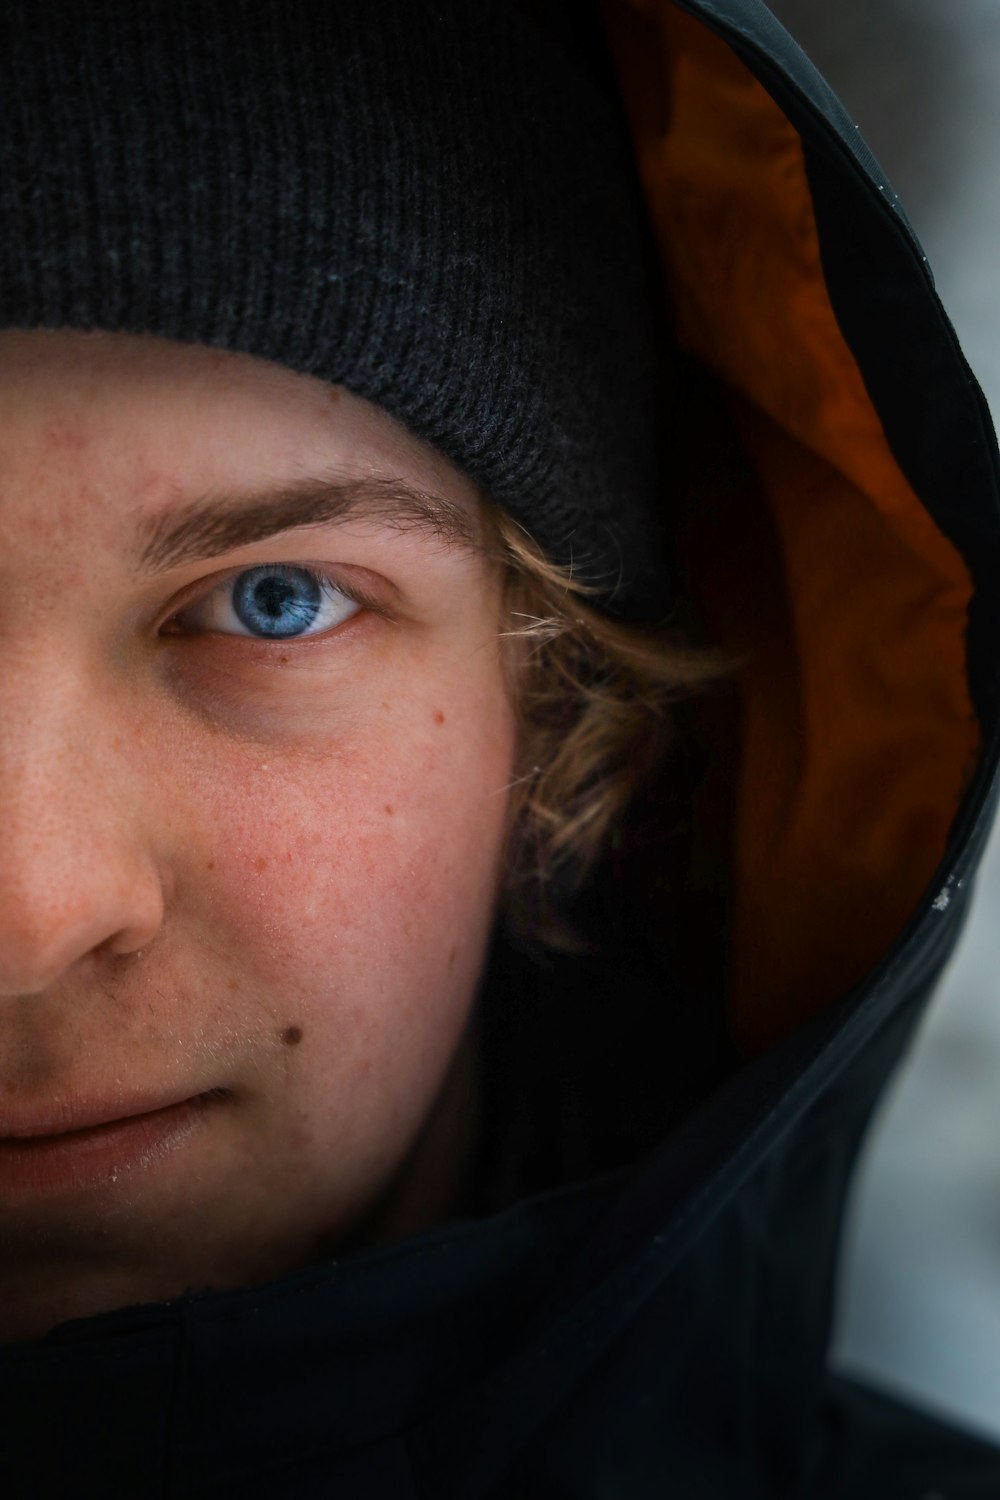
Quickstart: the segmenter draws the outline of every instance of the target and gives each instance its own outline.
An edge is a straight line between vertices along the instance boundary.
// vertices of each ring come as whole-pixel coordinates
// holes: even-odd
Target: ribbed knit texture
[[[658,347],[648,231],[623,114],[587,6],[488,0],[5,0],[0,9],[0,326],[97,328],[151,333],[250,353],[344,386],[382,407],[444,453],[526,526],[551,557],[602,586],[602,607],[623,618],[654,619],[667,610],[658,518],[666,486],[657,427],[667,362]]]

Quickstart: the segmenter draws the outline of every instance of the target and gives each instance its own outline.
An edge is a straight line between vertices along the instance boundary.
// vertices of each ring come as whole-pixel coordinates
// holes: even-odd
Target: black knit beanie
[[[525,526],[551,557],[602,588],[599,606],[620,619],[656,620],[667,608],[661,522],[666,446],[661,428],[670,376],[661,338],[650,238],[624,116],[590,5],[581,0],[80,0],[2,0],[0,7],[0,326],[123,329],[243,351],[347,387],[383,408],[441,451]]]

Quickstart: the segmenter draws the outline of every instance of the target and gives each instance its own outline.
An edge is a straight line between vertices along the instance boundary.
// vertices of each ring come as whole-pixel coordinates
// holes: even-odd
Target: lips
[[[118,1122],[154,1114],[196,1098],[207,1098],[224,1094],[226,1090],[212,1089],[203,1094],[195,1095],[174,1092],[168,1095],[122,1098],[100,1101],[74,1101],[54,1103],[31,1114],[17,1114],[0,1106],[0,1142],[45,1139],[78,1133]]]
[[[0,1204],[44,1196],[58,1196],[134,1183],[140,1174],[154,1173],[159,1176],[184,1159],[206,1133],[207,1121],[229,1095],[227,1090],[211,1090],[206,1093],[148,1107],[123,1115],[119,1103],[109,1119],[107,1105],[87,1104],[29,1120],[2,1121],[6,1133],[0,1140]]]

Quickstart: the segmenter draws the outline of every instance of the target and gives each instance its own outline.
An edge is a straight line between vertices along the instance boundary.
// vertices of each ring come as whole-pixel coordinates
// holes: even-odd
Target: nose
[[[0,999],[37,995],[48,989],[89,954],[127,954],[141,949],[155,937],[164,917],[164,888],[149,842],[149,819],[140,767],[129,765],[115,744],[123,742],[110,715],[42,708],[40,692],[35,691],[31,714],[6,716],[0,726]]]

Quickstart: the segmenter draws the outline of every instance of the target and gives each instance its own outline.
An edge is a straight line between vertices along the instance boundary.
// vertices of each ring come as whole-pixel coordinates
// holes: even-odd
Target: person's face
[[[445,1213],[469,1144],[469,1023],[495,913],[516,731],[498,647],[499,586],[491,566],[456,540],[366,514],[269,537],[208,558],[205,526],[190,557],[156,573],[143,564],[138,527],[159,522],[161,532],[205,498],[266,493],[312,477],[382,477],[444,496],[475,532],[478,500],[470,480],[385,414],[344,390],[247,356],[124,334],[8,330],[0,333],[0,1338],[33,1338],[64,1319],[199,1288],[254,1284],[368,1233],[387,1238]],[[132,1123],[53,1141],[55,1134],[125,1115]],[[370,595],[370,607],[356,605],[337,586]]]

